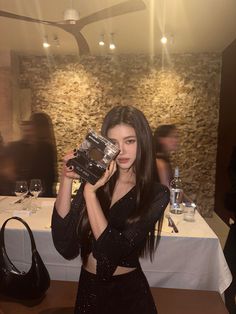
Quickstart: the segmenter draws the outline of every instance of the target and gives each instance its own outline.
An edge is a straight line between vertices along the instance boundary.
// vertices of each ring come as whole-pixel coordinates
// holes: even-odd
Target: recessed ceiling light
[[[50,44],[49,44],[47,36],[44,38],[43,45],[44,48],[49,48],[50,46]]]
[[[112,50],[116,49],[116,46],[114,42],[114,33],[111,33],[110,36],[111,39],[110,40],[109,49]]]
[[[50,44],[46,42],[44,42],[43,45],[44,48],[49,48],[50,46]]]
[[[168,40],[166,36],[162,36],[161,40],[160,40],[162,44],[166,45],[164,44],[166,44]]]
[[[104,37],[103,33],[100,38],[99,43],[100,46],[104,46],[105,44]]]
[[[116,47],[114,43],[110,43],[109,45],[109,49],[112,50],[116,49]]]

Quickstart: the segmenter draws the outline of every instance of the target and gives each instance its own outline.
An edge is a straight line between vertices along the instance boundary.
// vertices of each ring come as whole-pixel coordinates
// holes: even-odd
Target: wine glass
[[[29,190],[31,194],[32,194],[35,199],[37,199],[37,198],[42,191],[42,184],[40,179],[33,179],[30,181],[30,185]]]
[[[27,194],[28,192],[28,186],[26,181],[16,181],[15,190],[15,192],[14,190],[16,196],[20,197],[20,200],[19,198],[18,202],[22,202],[22,201]]]
[[[29,190],[31,194],[33,197],[33,199],[31,203],[31,208],[33,213],[34,213],[41,207],[37,206],[37,199],[39,195],[42,191],[42,184],[40,179],[33,179],[30,181],[30,185]]]

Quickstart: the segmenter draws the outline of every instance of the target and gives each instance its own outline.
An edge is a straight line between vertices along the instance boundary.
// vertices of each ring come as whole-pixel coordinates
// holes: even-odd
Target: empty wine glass
[[[33,179],[30,181],[30,185],[29,190],[31,194],[32,194],[35,199],[37,198],[42,191],[42,184],[40,179]]]
[[[28,186],[26,181],[16,181],[15,190],[15,192],[14,190],[16,196],[20,197],[19,201],[20,203],[27,194],[28,192]]]
[[[30,181],[30,185],[29,190],[31,194],[33,197],[34,202],[32,202],[32,211],[35,212],[36,212],[37,209],[39,209],[39,206],[37,206],[37,199],[39,195],[42,191],[42,184],[40,179],[33,179]]]

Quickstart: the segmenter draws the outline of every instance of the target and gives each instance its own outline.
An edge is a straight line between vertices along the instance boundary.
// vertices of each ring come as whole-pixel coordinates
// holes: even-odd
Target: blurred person
[[[49,115],[43,112],[36,112],[31,115],[30,120],[31,120],[33,125],[34,125],[35,135],[38,141],[42,141],[47,142],[51,144],[55,147],[56,146],[55,137],[54,133],[53,126],[51,119]]]
[[[14,163],[15,175],[16,180],[26,180],[30,185],[30,180],[35,179],[41,179],[43,190],[40,196],[47,197],[55,196],[54,189],[54,184],[56,180],[55,170],[56,160],[56,149],[53,143],[53,138],[51,125],[46,114],[40,113],[36,113],[32,115],[31,120],[27,121],[23,121],[20,123],[21,135],[21,139],[17,141],[9,143],[7,146],[8,153]]]
[[[0,157],[0,195],[14,195],[14,190],[15,186],[16,178],[15,164],[14,161],[6,148],[3,148]]]
[[[168,124],[164,125],[161,125],[155,130],[153,138],[156,156],[156,164],[158,176],[160,182],[170,188],[170,182],[173,178],[173,172],[170,160],[170,153],[177,150],[178,142],[178,138],[177,129],[174,124]]]
[[[36,179],[41,179],[43,186],[43,196],[48,197],[55,196],[55,187],[57,179],[56,171],[57,165],[57,158],[55,137],[52,124],[51,119],[46,113],[40,112],[36,112],[31,115],[31,121],[34,129],[35,143],[35,154],[33,162],[34,164],[33,170],[32,177]]]
[[[21,139],[10,143],[6,147],[8,156],[14,161],[15,176],[16,180],[25,180],[29,181],[32,177],[31,176],[34,166],[33,162],[35,151],[35,140],[34,129],[31,121],[23,121],[20,123]]]
[[[106,114],[100,133],[119,147],[120,153],[111,163],[102,177],[93,185],[87,182],[82,183],[77,194],[71,203],[72,181],[80,177],[73,171],[73,167],[67,167],[65,162],[74,157],[73,153],[66,155],[61,175],[60,186],[52,217],[52,234],[55,247],[61,255],[68,259],[72,259],[81,254],[82,264],[74,313],[78,314],[82,313],[93,314],[97,313],[106,314],[157,314],[155,304],[146,278],[139,263],[139,257],[148,254],[152,258],[158,243],[164,211],[169,201],[169,189],[155,181],[155,158],[153,148],[151,129],[143,113],[134,107],[130,106],[116,106]],[[155,237],[155,225],[158,220],[158,235]]]

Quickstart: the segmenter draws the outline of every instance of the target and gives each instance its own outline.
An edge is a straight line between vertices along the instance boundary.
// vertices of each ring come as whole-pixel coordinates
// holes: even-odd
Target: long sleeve
[[[55,208],[54,207],[52,218],[52,234],[54,245],[57,250],[64,258],[68,259],[72,259],[79,255],[80,249],[78,238],[76,234],[76,219],[74,214],[71,210],[67,215],[67,216],[63,218],[59,216]]]
[[[87,253],[91,252],[97,261],[97,274],[99,278],[105,280],[110,278],[113,274],[117,266],[132,267],[138,267],[139,263],[138,260],[140,253],[145,246],[146,241],[148,234],[162,215],[169,201],[169,189],[157,183],[151,192],[153,199],[146,214],[142,218],[135,222],[131,223],[126,222],[131,213],[135,210],[136,204],[136,192],[134,191],[129,193],[121,199],[108,210],[108,225],[97,240],[92,238],[91,247],[85,248],[81,245],[77,231],[77,226],[80,213],[84,201],[82,189],[81,189],[72,203],[70,212],[63,218],[60,217],[55,209],[52,218],[52,234],[55,247],[61,255],[68,259],[72,259],[80,253],[82,256],[85,249]],[[104,208],[107,207],[103,199],[99,197]]]
[[[83,187],[82,184],[76,196],[72,202],[70,212],[63,218],[58,214],[55,207],[54,208],[53,212],[51,225],[52,229],[52,236],[54,245],[57,250],[64,258],[68,259],[72,259],[79,255],[81,246],[78,235],[77,228],[79,217],[81,210],[84,204],[83,193]]]
[[[169,189],[161,185],[158,185],[158,190],[154,197],[153,201],[147,215],[134,223],[126,223],[122,230],[116,228],[109,222],[107,227],[94,244],[93,250],[93,254],[97,260],[97,273],[100,278],[108,278],[112,275],[116,268],[121,263],[122,259],[126,259],[134,253],[138,254],[145,244],[146,237],[151,229],[152,229],[163,213],[169,201]]]

